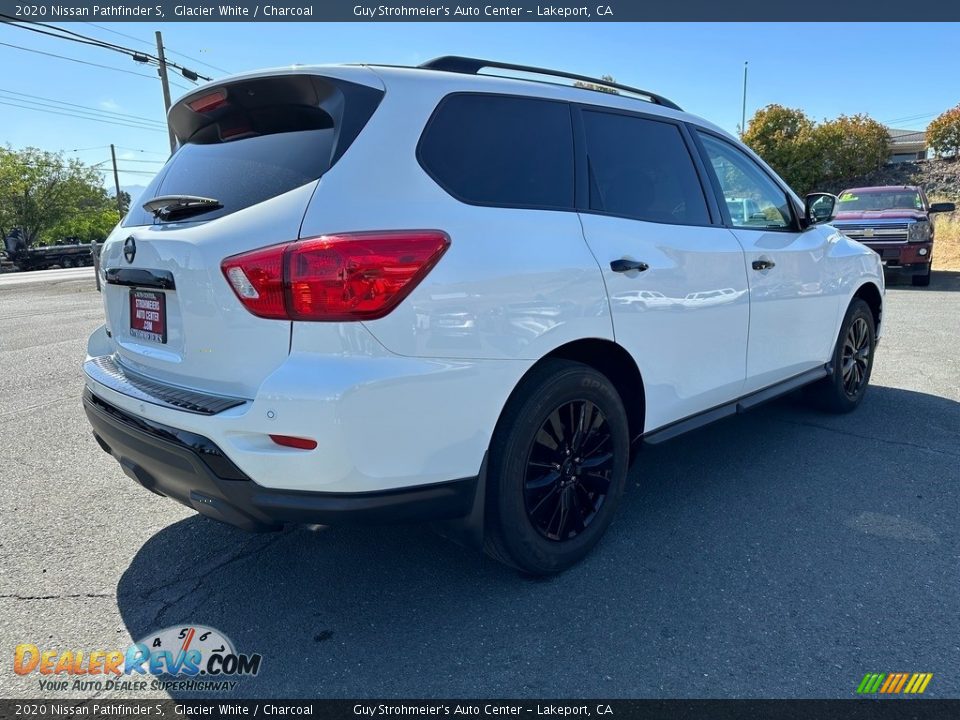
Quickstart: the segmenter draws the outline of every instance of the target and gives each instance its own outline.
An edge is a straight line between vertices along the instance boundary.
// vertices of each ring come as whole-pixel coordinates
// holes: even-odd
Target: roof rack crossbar
[[[668,108],[681,111],[680,107],[670,100],[653,92],[601,79],[576,74],[538,67],[451,55],[435,58],[418,66],[424,69],[477,75],[480,70],[487,68],[501,69],[562,78],[583,82],[603,87],[620,90],[648,98],[655,103]]]

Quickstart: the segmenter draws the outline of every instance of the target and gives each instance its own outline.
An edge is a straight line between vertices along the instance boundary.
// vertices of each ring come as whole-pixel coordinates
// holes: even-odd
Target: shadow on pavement
[[[912,285],[912,281],[910,276],[897,273],[893,271],[889,271],[886,276],[886,285],[888,289],[906,289],[920,291],[960,291],[960,272],[954,271],[935,270],[932,273],[930,286],[926,287],[917,287]]]
[[[935,672],[937,696],[960,695],[960,664],[956,580],[960,404],[934,395],[874,386],[856,414],[838,417],[813,413],[794,396],[643,452],[631,470],[627,496],[606,538],[586,561],[561,576],[544,580],[529,579],[418,527],[295,529],[272,535],[250,535],[196,516],[162,529],[141,548],[119,582],[117,597],[123,620],[134,639],[171,625],[197,623],[223,630],[240,651],[264,656],[261,675],[241,681],[235,697],[850,697],[864,673],[875,668]]]

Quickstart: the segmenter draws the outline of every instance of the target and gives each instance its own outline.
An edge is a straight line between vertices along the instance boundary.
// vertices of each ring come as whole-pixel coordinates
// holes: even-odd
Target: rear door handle
[[[610,262],[610,267],[612,271],[620,273],[635,270],[641,272],[645,271],[650,267],[646,262],[639,261],[622,258]]]
[[[754,260],[752,263],[752,269],[760,271],[769,269],[775,267],[775,263],[771,260]]]

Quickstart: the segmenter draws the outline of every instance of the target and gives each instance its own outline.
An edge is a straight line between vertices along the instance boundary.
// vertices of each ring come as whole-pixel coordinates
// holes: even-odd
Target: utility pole
[[[161,31],[156,31],[157,55],[159,62],[158,73],[161,80],[164,99],[165,111],[165,119],[171,105],[171,101],[167,71]],[[176,150],[176,139],[172,129],[168,125],[168,130],[171,154]]]
[[[122,219],[124,212],[121,196],[121,191],[119,182],[117,164],[115,150],[115,146],[112,144],[110,145],[114,180],[115,182],[115,196],[117,205],[117,209]]]
[[[748,61],[744,61],[743,91],[742,98],[742,111],[740,131],[740,137],[743,138],[746,130],[745,124],[746,104],[747,83]]]

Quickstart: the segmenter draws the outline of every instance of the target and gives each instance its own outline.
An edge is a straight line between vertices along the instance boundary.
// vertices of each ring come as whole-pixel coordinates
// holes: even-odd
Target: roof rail
[[[601,79],[565,72],[537,67],[459,56],[442,56],[423,63],[419,67],[425,69],[477,75],[481,69],[492,68],[516,71],[568,79],[619,90],[646,97],[652,102],[671,109],[682,111],[680,107],[668,99],[652,92]]]

